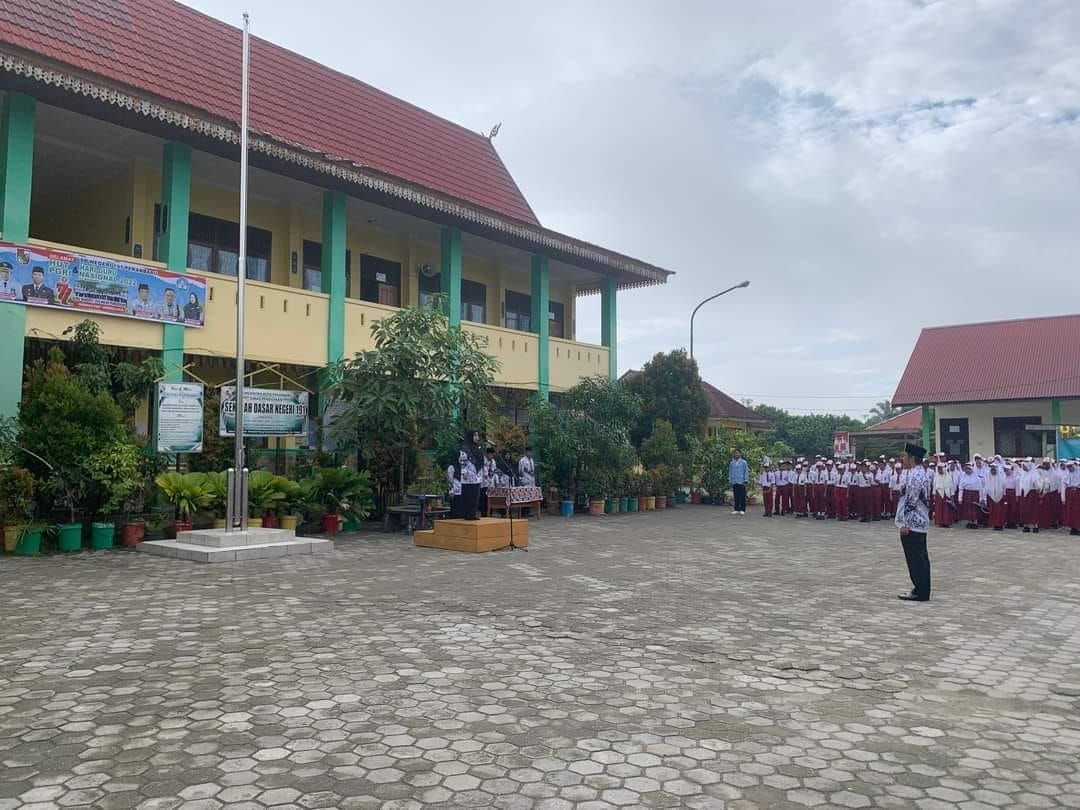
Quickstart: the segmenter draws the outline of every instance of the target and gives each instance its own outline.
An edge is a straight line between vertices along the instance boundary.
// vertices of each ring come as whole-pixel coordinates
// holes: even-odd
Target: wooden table
[[[508,517],[512,516],[513,509],[517,509],[520,517],[522,509],[527,507],[532,509],[538,521],[542,512],[540,508],[543,498],[541,487],[531,486],[529,487],[494,487],[489,489],[487,496],[487,517],[492,516],[492,511],[501,511]]]

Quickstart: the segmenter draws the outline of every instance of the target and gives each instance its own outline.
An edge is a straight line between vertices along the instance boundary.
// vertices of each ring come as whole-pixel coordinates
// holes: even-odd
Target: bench
[[[429,519],[446,515],[450,510],[444,507],[426,507],[418,503],[407,503],[400,505],[385,509],[383,532],[398,531],[405,531],[412,532],[418,529],[424,529]]]

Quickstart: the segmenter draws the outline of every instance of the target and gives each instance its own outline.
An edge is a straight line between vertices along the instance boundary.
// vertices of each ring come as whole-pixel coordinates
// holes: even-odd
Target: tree
[[[639,453],[642,464],[647,468],[651,468],[661,465],[674,465],[678,464],[680,453],[671,423],[665,419],[657,419],[654,423],[653,432],[642,442]]]
[[[893,406],[890,399],[886,399],[876,403],[870,410],[867,415],[868,419],[867,426],[874,425],[903,413],[903,409]]]
[[[641,415],[632,433],[632,438],[636,447],[652,432],[654,420],[664,418],[671,423],[679,447],[685,450],[689,445],[689,440],[702,434],[709,415],[709,407],[696,362],[681,348],[667,353],[658,353],[644,365],[640,373],[630,376],[627,380],[628,389],[640,398],[642,405]]]
[[[405,308],[371,325],[375,347],[331,367],[327,389],[331,397],[344,403],[343,411],[329,430],[340,451],[359,451],[364,458],[371,458],[380,444],[397,448],[399,456],[399,485],[402,493],[406,487],[406,454],[432,440],[443,447],[461,439],[465,427],[483,429],[496,403],[491,389],[498,363],[478,336],[451,326],[441,307]]]
[[[529,435],[536,454],[541,482],[554,484],[565,494],[575,498],[582,490],[594,497],[611,494],[617,485],[617,477],[634,465],[634,451],[630,441],[630,430],[640,413],[640,403],[624,383],[603,378],[586,378],[563,394],[561,408],[538,398],[531,404]]]
[[[63,330],[71,338],[64,348],[68,366],[92,393],[109,393],[120,407],[126,418],[132,419],[139,404],[146,401],[155,384],[163,376],[163,367],[159,357],[149,357],[138,363],[115,360],[113,351],[100,343],[100,326],[93,321],[85,320]]]
[[[848,432],[861,430],[864,426],[862,422],[843,415],[823,414],[793,415],[783,409],[767,405],[760,404],[752,407],[754,411],[770,421],[774,427],[772,435],[773,440],[783,442],[793,450],[793,455],[812,457],[816,455],[831,456],[835,431]]]

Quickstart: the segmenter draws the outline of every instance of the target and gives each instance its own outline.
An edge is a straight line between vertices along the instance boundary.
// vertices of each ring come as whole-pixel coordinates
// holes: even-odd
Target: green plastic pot
[[[634,513],[638,511],[638,497],[629,497],[625,500],[627,500],[628,511]]]
[[[115,532],[115,524],[110,522],[93,522],[91,529],[91,548],[94,550],[100,550],[112,548],[114,544]]]
[[[618,503],[617,499],[613,498],[607,498],[605,501],[605,505],[604,510],[605,514],[615,514],[618,510]]]
[[[624,513],[629,511],[629,498],[625,496],[619,497],[619,512]]]
[[[676,491],[676,503],[681,504],[685,504],[687,495],[682,489]]]
[[[61,552],[67,552],[80,551],[82,546],[82,525],[77,523],[63,524],[57,526],[57,531],[58,547]]]
[[[41,529],[27,529],[22,532],[15,549],[15,554],[19,556],[35,556],[40,553],[40,549],[42,533]]]

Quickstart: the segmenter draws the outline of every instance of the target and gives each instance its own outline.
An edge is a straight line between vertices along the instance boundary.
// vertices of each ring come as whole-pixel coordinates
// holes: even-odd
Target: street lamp
[[[693,359],[694,355],[694,318],[701,307],[705,304],[736,289],[745,288],[750,286],[750,281],[746,280],[711,296],[700,302],[693,310],[690,321],[690,358]]]

